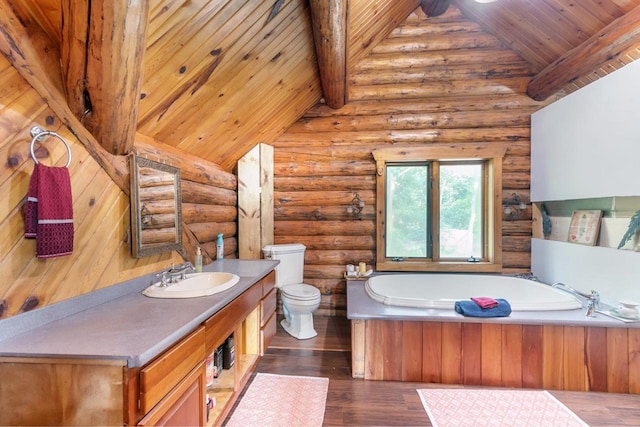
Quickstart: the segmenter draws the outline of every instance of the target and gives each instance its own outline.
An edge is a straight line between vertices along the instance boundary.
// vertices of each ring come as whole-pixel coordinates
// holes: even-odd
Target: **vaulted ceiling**
[[[338,87],[348,84],[350,70],[415,9],[421,6],[420,0],[140,0],[89,1],[93,8],[101,8],[102,14],[86,10],[86,2],[75,0],[0,0],[0,6],[18,15],[29,36],[40,33],[49,39],[45,54],[57,56],[64,69],[47,77],[65,93],[69,101],[104,148],[119,144],[104,129],[115,126],[112,121],[131,117],[137,133],[196,155],[232,170],[238,160],[257,143],[274,141],[309,108],[322,100],[324,78],[339,76]],[[498,0],[487,4],[469,0],[422,0],[423,18],[429,20],[429,12],[455,7],[530,63],[533,76],[527,93],[537,100],[569,93],[640,57],[640,0]],[[85,52],[85,66],[71,64],[75,52]],[[105,24],[104,10],[122,12],[108,16],[114,24]],[[118,93],[96,95],[87,87]],[[123,92],[132,101],[129,110],[126,102],[120,103]],[[1,26],[15,25],[15,20],[4,18]],[[321,53],[322,43],[327,44],[329,54]],[[117,80],[131,80],[131,76],[139,76],[126,84]],[[83,46],[73,48],[79,37]],[[134,39],[134,46],[127,47],[128,39]],[[117,74],[133,67],[124,77]],[[124,30],[117,32],[120,19]],[[121,146],[127,151],[136,147]],[[343,9],[330,9],[339,4]]]

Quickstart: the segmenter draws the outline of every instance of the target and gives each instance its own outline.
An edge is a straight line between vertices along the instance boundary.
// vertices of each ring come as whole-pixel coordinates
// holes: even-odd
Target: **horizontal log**
[[[424,25],[424,18],[412,22],[409,17],[405,22],[393,30],[387,39],[401,38],[404,39],[409,39],[429,37],[447,36],[453,36],[457,34],[463,34],[471,38],[481,34],[486,34],[476,22],[464,18],[456,19],[448,19],[446,25]]]
[[[152,201],[175,200],[175,185],[164,185],[166,186],[144,187],[138,189],[138,197],[141,202]]]
[[[141,211],[150,214],[168,214],[176,212],[176,208],[175,199],[171,197],[171,199],[159,201],[145,201],[141,205]]]
[[[460,81],[470,80],[475,81],[482,80],[486,81],[493,80],[508,80],[516,78],[530,78],[532,74],[529,65],[521,64],[497,64],[491,67],[483,66],[437,66],[425,68],[407,69],[365,70],[350,74],[348,83],[353,86],[418,84],[427,82]]]
[[[432,34],[428,37],[412,36],[407,36],[406,34],[401,37],[397,33],[393,36],[388,38],[373,48],[372,54],[391,54],[399,52],[403,52],[409,54],[416,52],[434,51],[452,49],[464,49],[485,48],[502,49],[503,45],[496,37],[488,33],[479,32],[471,36],[466,33],[457,33],[449,31],[438,34]]]
[[[526,87],[528,77],[516,77],[491,80],[481,79],[472,79],[456,81],[441,81],[417,83],[411,82],[400,84],[349,86],[348,96],[350,101],[407,98],[422,98],[430,96],[449,96],[456,97],[504,94],[515,92],[522,92]]]
[[[337,235],[346,236],[350,235],[359,236],[364,235],[375,236],[375,222],[364,220],[354,220],[352,221],[275,221],[274,226],[275,236],[303,236],[316,235],[333,236]]]
[[[502,241],[502,247],[503,251],[508,252],[531,252],[531,238],[528,236],[503,236]]]
[[[274,218],[276,221],[281,220],[302,220],[306,221],[341,220],[354,220],[354,214],[347,212],[346,205],[342,206],[276,206],[274,209]],[[368,205],[363,208],[358,217],[363,220],[376,220],[375,206]]]
[[[236,220],[237,216],[237,208],[233,206],[222,206],[206,204],[190,203],[182,203],[182,213],[183,221],[188,224],[210,222],[232,222]]]
[[[350,235],[346,236],[313,236],[277,236],[275,242],[278,244],[283,244],[300,243],[306,246],[307,249],[312,250],[332,249],[353,250],[375,250],[376,245],[374,236],[354,236]]]
[[[222,239],[224,240],[224,258],[236,258],[237,246],[237,238],[233,236]],[[203,243],[200,245],[202,250],[213,260],[217,259],[217,243],[214,239],[213,241]]]
[[[273,198],[275,207],[291,205],[296,206],[327,206],[336,205],[343,206],[345,210],[351,204],[354,197],[354,192],[348,191],[299,191],[295,192],[274,192]],[[367,204],[372,205],[375,199],[375,191],[364,190],[357,193],[362,201]]]
[[[503,188],[506,188],[522,190],[528,190],[530,187],[530,175],[525,172],[518,172],[514,173],[503,173],[502,180]]]
[[[138,187],[142,188],[158,186],[166,186],[171,185],[172,187],[175,183],[176,177],[173,173],[165,173],[156,169],[147,168],[143,167],[138,169]]]
[[[187,226],[191,232],[195,235],[198,241],[202,244],[216,240],[218,234],[222,233],[225,237],[235,236],[237,233],[237,226],[235,222],[226,222],[222,223],[199,223],[187,224]]]
[[[305,279],[331,279],[344,278],[345,269],[345,265],[314,265],[305,263],[304,274]]]
[[[338,294],[346,294],[346,280],[343,278],[317,279],[304,278],[304,282],[317,288],[320,290],[321,294],[325,295]],[[341,266],[343,269],[345,267]]]
[[[333,265],[337,264],[343,266],[343,270],[347,264],[357,264],[360,262],[365,262],[370,265],[375,261],[375,251],[359,250],[350,250],[346,251],[336,250],[311,250],[307,249],[305,255],[305,265]]]
[[[431,96],[423,99],[401,99],[366,101],[351,101],[339,110],[333,110],[320,102],[306,112],[302,120],[309,120],[319,117],[343,117],[388,114],[397,114],[417,112],[433,113],[451,111],[468,111],[491,110],[531,108],[538,109],[547,104],[533,100],[526,95],[513,93],[480,97],[471,97],[457,98],[444,96],[440,97]]]
[[[463,49],[453,51],[443,51],[415,52],[410,55],[406,55],[401,52],[397,52],[392,54],[372,54],[365,58],[357,64],[354,69],[357,72],[365,70],[376,70],[410,68],[425,68],[433,66],[442,66],[447,65],[451,66],[460,65],[464,65],[477,66],[483,64],[490,67],[496,64],[522,64],[522,59],[515,52],[508,49],[484,51],[486,50]]]
[[[223,188],[216,187],[183,179],[181,185],[182,202],[187,203],[208,204],[213,205],[236,206],[237,204],[237,194],[235,191]]]
[[[353,177],[359,175],[373,175],[375,172],[375,164],[372,157],[370,161],[346,161],[324,162],[279,163],[274,165],[274,175],[279,176],[309,176],[313,177],[324,176],[349,176]]]
[[[521,126],[529,126],[532,110],[519,110],[515,111],[507,110],[483,110],[478,111],[430,113],[422,112],[417,113],[372,115],[360,116],[316,118],[312,120],[305,120],[299,121],[292,125],[288,131],[300,134],[307,132],[312,133],[338,131],[357,132],[363,128],[369,131],[385,129],[428,129],[451,128],[502,127]]]
[[[176,224],[176,217],[175,212],[171,214],[141,214],[141,223],[140,225],[142,230],[170,228],[175,230]]]
[[[274,189],[276,192],[299,191],[321,191],[338,190],[359,191],[366,190],[375,191],[376,185],[376,180],[375,176],[359,176],[357,180],[350,176],[318,176],[316,177],[278,176],[274,178]]]
[[[503,266],[507,268],[531,268],[531,257],[530,253],[526,252],[515,252],[503,251],[502,258],[503,256]]]
[[[325,147],[333,145],[362,146],[369,147],[376,144],[422,144],[431,142],[444,143],[464,143],[473,141],[496,142],[511,144],[513,141],[530,140],[530,127],[513,127],[509,128],[477,128],[455,129],[405,130],[390,130],[347,132],[299,133],[288,132],[284,134],[273,144],[276,149],[285,146],[304,146],[309,147],[314,146]],[[352,169],[347,164],[343,164],[346,170]]]
[[[525,172],[529,175],[531,168],[531,160],[529,156],[523,155],[516,156],[512,155],[506,155],[502,163],[503,167],[503,171],[514,172]]]
[[[388,145],[368,145],[367,150],[363,150],[360,146],[309,147],[284,147],[278,148],[274,155],[275,163],[294,163],[314,161],[322,161],[331,162],[339,160],[371,160],[371,150],[384,148]],[[530,156],[530,142],[525,139],[517,141],[510,141],[506,146],[506,157],[512,156],[516,157],[523,156],[527,157]],[[331,178],[340,179],[344,178],[339,176],[333,177],[321,176],[322,180]],[[283,179],[283,176],[276,176],[275,180]],[[480,141],[467,141],[465,143],[477,143]],[[358,177],[358,181],[362,178]]]
[[[174,243],[176,240],[176,232],[175,228],[162,228],[159,229],[142,230],[141,235],[141,243],[144,245],[162,244],[169,243]]]
[[[171,146],[167,144],[163,144],[147,136],[140,134],[136,134],[134,148],[138,155],[152,159],[162,159],[164,162],[180,169],[182,179],[232,190],[237,190],[237,177],[231,173],[224,170],[218,165],[202,158],[191,154]]]
[[[530,236],[532,232],[532,220],[516,220],[512,221],[503,219],[502,226],[502,232],[504,236],[509,235],[518,235],[516,234],[526,235]]]

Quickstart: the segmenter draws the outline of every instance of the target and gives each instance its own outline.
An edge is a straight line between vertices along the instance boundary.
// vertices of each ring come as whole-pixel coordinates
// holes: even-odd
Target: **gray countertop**
[[[0,321],[0,356],[50,357],[124,360],[129,367],[138,367],[144,365],[190,332],[274,269],[279,261],[257,260],[223,260],[214,262],[203,268],[203,271],[219,271],[237,274],[240,278],[240,282],[229,290],[207,297],[180,299],[164,299],[150,298],[140,294],[146,287],[158,280],[151,275],[145,276],[39,309]]]
[[[361,319],[368,320],[444,321],[457,322],[492,323],[540,325],[610,327],[625,328],[640,328],[640,322],[634,322],[618,320],[600,313],[590,317],[585,316],[585,309],[554,311],[526,311],[512,312],[509,317],[486,318],[465,317],[451,309],[435,309],[393,306],[384,304],[371,299],[367,294],[364,288],[364,281],[358,281],[348,280],[347,285],[347,318],[353,320]]]

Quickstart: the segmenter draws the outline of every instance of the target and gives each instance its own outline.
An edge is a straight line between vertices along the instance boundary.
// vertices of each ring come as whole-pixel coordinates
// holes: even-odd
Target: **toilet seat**
[[[319,289],[313,286],[306,284],[293,284],[291,285],[286,285],[281,288],[282,295],[293,301],[308,302],[319,300],[321,296]]]

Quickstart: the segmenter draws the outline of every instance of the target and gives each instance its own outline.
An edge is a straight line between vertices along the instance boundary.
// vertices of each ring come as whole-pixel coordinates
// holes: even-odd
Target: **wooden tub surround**
[[[452,310],[421,309],[388,306],[372,300],[366,295],[362,283],[348,282],[347,287],[348,314],[351,324],[352,356],[352,377],[373,380],[404,381],[558,390],[593,391],[640,394],[640,323],[624,323],[599,314],[592,318],[584,317],[584,309],[546,312],[513,312],[509,318],[478,319],[462,317]]]

